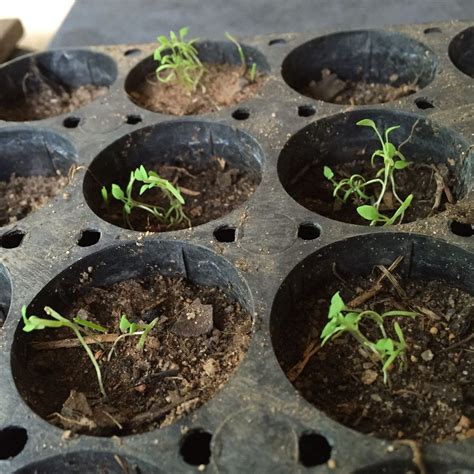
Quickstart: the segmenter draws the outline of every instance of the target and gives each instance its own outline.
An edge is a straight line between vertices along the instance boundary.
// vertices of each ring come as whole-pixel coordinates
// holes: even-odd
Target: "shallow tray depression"
[[[133,408],[146,394],[151,403],[156,384],[153,377],[158,377],[158,384],[172,384],[176,393],[190,391],[183,395],[183,407],[179,404],[155,418],[143,420],[139,408],[131,409],[137,418],[130,417],[118,431],[115,423],[109,427],[89,428],[85,425],[78,431],[85,434],[92,433],[97,436],[122,435],[148,431],[160,426],[168,415],[178,409],[173,419],[166,422],[165,426],[208,401],[227,381],[231,374],[242,361],[250,342],[252,323],[253,301],[248,286],[234,267],[224,259],[205,248],[175,241],[149,241],[138,247],[134,242],[104,249],[79,261],[55,277],[28,305],[27,315],[35,314],[44,317],[43,308],[49,306],[67,317],[75,307],[74,315],[78,312],[77,301],[81,301],[91,318],[110,312],[110,320],[96,319],[114,334],[119,329],[113,329],[119,314],[103,308],[104,295],[98,299],[93,296],[92,288],[103,288],[118,295],[114,301],[120,298],[120,314],[127,313],[129,318],[148,319],[147,313],[158,317],[157,330],[166,326],[166,333],[158,333],[161,340],[143,349],[150,354],[156,354],[169,338],[176,346],[176,354],[171,349],[157,357],[153,355],[154,366],[150,369],[153,374],[137,383],[122,393],[131,392],[129,403]],[[94,401],[100,394],[94,370],[83,349],[58,349],[66,352],[59,360],[66,360],[67,352],[77,350],[77,367],[66,361],[53,370],[51,364],[38,363],[39,355],[30,345],[31,341],[47,341],[71,338],[72,332],[44,334],[44,330],[26,334],[22,329],[23,322],[19,322],[12,347],[12,371],[19,392],[28,405],[46,420],[54,412],[60,412],[72,388],[86,392]],[[200,288],[196,293],[205,304],[213,304],[211,327],[195,333],[181,321],[183,312],[198,311],[190,299],[189,292],[180,293],[181,300],[168,291],[168,296],[155,297],[154,280],[158,275],[185,279]],[[140,289],[134,282],[134,295],[148,291],[147,301],[125,301],[122,293],[116,293],[118,283],[131,280],[142,281]],[[116,378],[107,379],[107,368],[103,366],[103,379],[111,402],[118,396],[115,390]],[[122,353],[125,380],[138,380],[135,375],[131,378],[125,374],[131,352]],[[90,380],[80,388],[76,382],[84,372],[90,372]],[[206,292],[205,287],[221,288],[227,299],[220,298],[214,290]],[[136,359],[136,369],[143,372],[147,358]],[[41,349],[46,356],[59,357],[57,350]],[[176,403],[171,399],[155,401],[159,406]],[[144,413],[157,411],[153,403]],[[166,377],[177,378],[182,382],[166,381]],[[198,349],[189,350],[188,344],[195,344]],[[134,393],[136,386],[144,388],[141,392]],[[179,316],[175,309],[182,306],[182,311]],[[118,343],[114,354],[121,353]],[[188,359],[184,356],[180,358],[179,354],[191,354]],[[174,318],[181,323],[177,330]],[[194,402],[187,407],[188,398]],[[58,395],[51,400],[50,393]],[[144,302],[145,312],[140,309]],[[176,279],[172,285],[180,284]],[[31,377],[36,380],[32,386]],[[109,353],[110,347],[103,349]]]
[[[57,193],[64,187],[69,170],[77,161],[77,153],[74,146],[64,137],[49,130],[22,126],[13,128],[5,128],[0,131],[0,182],[3,202],[0,202],[0,226],[15,222],[45,203],[47,197]],[[53,177],[55,184],[46,186],[44,181],[35,184],[34,178],[39,176],[44,178]],[[16,179],[14,189],[9,189],[8,184],[13,174]],[[11,199],[4,195],[8,189],[10,193],[15,193],[16,197]],[[25,182],[21,178],[29,178],[34,181]],[[42,195],[48,187],[48,196]]]
[[[311,81],[321,81],[324,68],[335,74],[343,81],[363,82],[390,85],[396,87],[410,83],[420,88],[425,87],[434,79],[437,67],[437,60],[433,52],[423,44],[403,34],[373,30],[361,30],[331,34],[313,39],[294,49],[284,60],[282,66],[282,75],[287,84],[301,94],[329,102],[335,102],[336,93],[332,94],[328,87],[324,87],[319,91],[308,92],[308,87]],[[347,99],[337,103],[350,103]],[[376,103],[381,101],[374,100],[370,103]],[[334,83],[329,87],[334,88]]]
[[[470,294],[472,304],[474,293],[474,279],[471,253],[442,241],[408,234],[385,233],[359,236],[334,243],[310,255],[293,269],[282,284],[272,305],[271,318],[271,334],[276,355],[286,374],[303,396],[329,416],[356,430],[374,435],[389,432],[399,426],[404,427],[403,416],[410,416],[409,410],[416,410],[416,403],[402,402],[404,397],[418,396],[410,392],[412,380],[402,385],[384,385],[379,376],[376,395],[381,408],[391,396],[400,397],[393,407],[404,406],[408,413],[398,413],[387,408],[383,424],[373,412],[365,413],[364,408],[374,380],[360,379],[361,374],[377,378],[378,362],[367,375],[361,368],[353,366],[353,362],[360,354],[347,355],[343,358],[337,353],[336,339],[328,343],[311,358],[301,373],[292,369],[303,357],[304,350],[314,341],[319,345],[321,330],[327,321],[328,304],[320,312],[318,306],[338,290],[344,295],[355,291],[353,277],[360,277],[359,285],[372,275],[374,282],[380,275],[375,266],[382,265],[389,267],[399,256],[404,258],[393,273],[401,276],[400,284],[402,288],[410,283],[421,282],[419,293],[425,291],[429,282],[435,280]],[[437,354],[437,343],[448,346],[462,340],[469,332],[469,305],[464,312],[451,314],[449,321],[451,336],[441,330],[431,329],[442,320],[430,313],[417,316],[424,319],[426,334],[424,341],[413,339],[415,332],[405,329],[405,336],[409,344],[407,370],[412,370],[409,365],[436,364],[438,373],[445,373],[453,362],[464,364],[464,370],[450,377],[449,402],[445,412],[438,410],[436,402],[445,396],[445,392],[436,393],[436,386],[442,382],[432,377],[426,367],[421,367],[417,377],[425,380],[423,397],[432,397],[434,405],[431,417],[426,414],[413,429],[420,431],[402,433],[400,437],[411,439],[426,438],[423,434],[432,419],[440,423],[440,413],[445,413],[448,436],[451,440],[462,433],[454,428],[462,415],[472,417],[472,365],[474,361],[470,352],[459,349]],[[347,340],[338,347],[357,346],[353,338]],[[402,375],[394,369],[389,377],[397,382]],[[381,306],[376,297],[370,301],[374,310]],[[418,352],[433,349],[427,353],[431,357],[420,358]],[[454,421],[451,409],[461,411]],[[350,400],[356,401],[357,409],[350,409]],[[402,306],[407,303],[400,296],[397,301]],[[323,371],[321,364],[332,369]],[[434,430],[440,429],[440,424],[432,426]],[[390,321],[385,328],[392,327]]]
[[[202,111],[200,106],[187,108],[186,112],[180,113],[164,110],[165,103],[152,104],[149,100],[148,94],[153,92],[153,89],[148,90],[144,88],[145,84],[155,85],[157,91],[160,86],[156,81],[156,70],[159,64],[152,55],[138,63],[129,73],[125,82],[125,90],[132,101],[141,107],[155,112],[168,113],[172,115],[192,115],[214,111],[235,105],[243,100],[249,99],[258,92],[265,81],[263,77],[254,84],[249,86],[249,91],[235,95],[233,100],[231,96],[237,91],[229,91],[230,96],[215,97],[214,106],[209,110]],[[206,66],[214,66],[218,65],[238,68],[242,65],[240,56],[236,46],[232,42],[214,41],[202,41],[195,44],[200,61]],[[265,75],[270,72],[270,67],[264,55],[256,49],[245,44],[241,44],[246,61],[247,67],[251,67],[255,62],[258,74]],[[185,95],[190,92],[185,88],[177,92]],[[221,81],[222,88],[227,87],[226,81]],[[171,103],[165,106],[174,110]],[[233,87],[238,89],[238,80]],[[177,95],[175,100],[180,100]]]
[[[348,174],[360,173],[368,177],[366,167],[370,168],[370,157],[375,150],[380,148],[380,144],[372,129],[355,125],[358,121],[367,118],[374,120],[379,130],[383,131],[391,126],[400,125],[389,137],[412,165],[428,165],[421,172],[427,174],[422,178],[419,169],[413,182],[416,187],[405,194],[414,193],[414,198],[404,220],[408,222],[425,218],[435,213],[432,209],[436,186],[430,165],[434,164],[441,170],[445,170],[449,179],[453,196],[458,201],[470,192],[472,185],[469,145],[463,137],[456,132],[433,122],[424,117],[404,112],[374,109],[366,109],[333,115],[310,124],[291,137],[281,151],[278,162],[278,174],[281,182],[288,194],[300,204],[308,209],[338,221],[360,224],[369,223],[358,216],[354,206],[348,203],[339,208],[334,208],[333,185],[322,175],[325,164],[333,169],[339,165],[346,165]],[[417,199],[418,193],[425,194],[429,190],[433,202],[418,208]],[[437,212],[444,210],[442,203]]]
[[[85,175],[83,189],[86,202],[99,217],[116,225],[127,227],[122,215],[121,206],[115,212],[112,207],[107,208],[101,196],[101,187],[106,186],[109,190],[112,183],[117,183],[124,189],[128,182],[131,171],[142,165],[148,170],[156,170],[160,165],[173,166],[182,171],[177,183],[179,187],[189,172],[197,178],[188,180],[187,186],[194,188],[190,191],[201,193],[208,201],[195,206],[195,201],[200,199],[200,195],[195,196],[183,193],[186,203],[183,208],[189,215],[191,222],[201,224],[223,216],[245,201],[255,189],[260,181],[264,157],[262,150],[256,141],[247,133],[225,125],[201,121],[171,121],[140,129],[117,140],[99,154],[93,161]],[[223,201],[214,205],[210,201],[230,194],[229,189],[236,184],[235,179],[239,184],[243,179],[249,182],[243,188],[245,194],[235,196],[235,201]],[[227,164],[215,177],[216,182],[200,182],[199,173],[211,166],[219,170],[224,163],[215,160],[224,160]],[[150,230],[146,220],[132,222],[134,230]],[[238,175],[228,182],[230,176],[225,176],[235,170]],[[160,231],[173,230],[164,226],[160,226]],[[202,214],[198,215],[199,207],[202,207]],[[181,228],[188,226],[184,221]],[[141,200],[146,202],[146,194]],[[225,188],[225,195],[221,194]]]
[[[104,54],[87,50],[64,50],[50,51],[26,56],[10,62],[0,68],[0,119],[8,121],[21,121],[38,120],[70,112],[93,101],[97,97],[106,93],[108,89],[117,77],[117,68],[115,62],[108,56]],[[43,99],[38,98],[43,94]]]
[[[449,56],[454,65],[462,72],[474,79],[474,27],[469,27],[457,35],[452,41],[449,46]]]

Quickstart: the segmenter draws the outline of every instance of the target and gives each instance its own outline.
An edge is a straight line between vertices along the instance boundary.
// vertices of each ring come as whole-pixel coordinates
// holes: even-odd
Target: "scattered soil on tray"
[[[385,281],[383,290],[359,309],[374,309],[380,313],[396,309],[421,312],[416,318],[406,317],[391,318],[385,325],[389,337],[398,340],[391,326],[395,320],[399,323],[408,345],[406,368],[402,371],[397,362],[390,372],[388,384],[384,384],[380,361],[376,360],[348,334],[328,342],[314,355],[294,383],[304,397],[335,420],[360,432],[391,440],[404,438],[425,441],[461,440],[474,436],[474,297],[460,290],[438,281],[400,281],[407,298],[401,298],[390,284]],[[374,284],[375,278],[346,280],[346,286],[338,282],[318,287],[312,297],[297,303],[291,323],[285,327],[285,334],[276,345],[279,360],[286,372],[299,361],[310,341],[318,340],[325,324],[332,295],[339,290],[346,304]],[[360,330],[372,341],[381,337],[375,324],[363,323]]]
[[[224,159],[217,157],[211,157],[206,167],[197,167],[192,164],[179,164],[175,166],[165,164],[159,165],[153,168],[159,175],[179,187],[185,200],[184,211],[190,220],[193,227],[221,217],[240,205],[252,195],[256,188],[259,181],[256,176],[231,167]],[[139,209],[134,209],[130,216],[130,222],[133,229],[141,231],[159,232],[183,229],[189,227],[189,223],[185,221],[172,226],[162,224],[147,212]],[[102,218],[118,226],[127,227],[123,214],[123,204],[111,198],[109,208],[103,203],[100,212]],[[149,190],[140,197],[138,193],[140,187],[138,182],[135,186],[136,192],[133,197],[142,202],[165,208],[169,208],[169,202],[160,190],[156,189]],[[127,182],[120,182],[120,186],[125,189]]]
[[[48,82],[39,79],[41,83],[38,91],[29,93],[21,100],[12,103],[7,106],[0,106],[0,119],[11,121],[27,121],[43,119],[71,112],[90,103],[99,97],[108,92],[108,87],[89,84],[80,86],[74,89],[67,89],[57,84]]]
[[[373,83],[362,81],[342,80],[333,72],[328,69],[322,69],[322,78],[318,81],[312,81],[304,88],[303,93],[315,99],[338,104],[361,105],[378,104],[393,101],[414,93],[418,91],[419,87],[415,83],[403,84],[396,86],[390,84],[378,83]],[[398,76],[392,75],[389,80],[393,83],[397,82]]]
[[[215,287],[198,286],[184,279],[156,275],[145,280],[127,280],[105,288],[84,288],[79,291],[73,307],[63,315],[71,318],[76,315],[107,327],[110,333],[119,334],[120,315],[125,314],[130,321],[148,323],[158,316],[158,322],[146,338],[144,350],[137,348],[138,336],[124,337],[117,343],[111,359],[106,361],[113,343],[89,344],[101,368],[107,398],[101,398],[94,368],[82,347],[48,350],[33,348],[30,344],[34,341],[55,341],[75,336],[70,330],[36,331],[23,336],[28,346],[27,371],[17,382],[28,404],[42,416],[58,426],[75,432],[101,436],[123,435],[148,431],[161,426],[166,426],[205,403],[227,382],[231,374],[242,360],[249,344],[252,324],[251,317],[237,302]]]
[[[262,73],[257,73],[256,80],[251,82],[245,77],[241,68],[226,64],[205,64],[206,69],[195,92],[179,83],[159,83],[154,72],[147,76],[146,80],[135,90],[130,92],[131,99],[138,105],[154,112],[159,112],[181,116],[207,113],[217,111],[224,107],[232,106],[255,95],[262,86],[266,80],[266,75]]]
[[[431,166],[426,164],[415,164],[411,163],[406,169],[394,171],[397,185],[397,192],[401,199],[405,199],[410,193],[414,196],[411,204],[405,213],[403,223],[419,220],[444,211],[448,202],[446,194],[441,188],[437,191],[437,181],[441,175],[451,194],[457,180],[445,165],[436,165],[438,175]],[[362,218],[356,211],[358,205],[349,200],[345,204],[333,197],[333,184],[323,176],[323,164],[315,162],[304,168],[304,172],[298,174],[297,179],[290,183],[289,192],[300,204],[313,211],[339,221],[361,225],[368,225],[369,221]],[[368,160],[357,160],[339,165],[333,165],[329,159],[327,162],[335,174],[336,181],[354,174],[361,174],[368,180],[374,178],[377,169],[372,168]],[[381,205],[380,210],[383,214],[391,216],[398,207],[397,202],[391,192],[386,192],[387,197]],[[366,188],[372,195],[380,190],[380,186]],[[435,205],[437,194],[441,200]]]
[[[49,177],[43,176],[39,176],[21,177],[13,175],[8,181],[0,181],[0,226],[4,226],[15,222],[23,218],[30,213],[42,207],[63,188],[65,187],[68,181],[67,177],[61,176],[53,176]]]

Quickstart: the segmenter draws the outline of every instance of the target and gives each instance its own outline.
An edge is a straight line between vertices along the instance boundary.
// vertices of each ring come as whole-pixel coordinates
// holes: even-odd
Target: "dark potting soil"
[[[383,290],[359,308],[374,309],[380,313],[396,309],[419,312],[420,316],[390,318],[385,325],[389,336],[398,341],[392,326],[395,320],[399,323],[408,345],[406,366],[403,371],[396,362],[390,372],[388,384],[384,383],[380,362],[365,350],[348,334],[328,342],[311,359],[294,383],[304,397],[334,419],[355,430],[390,440],[407,439],[437,442],[474,437],[474,341],[472,337],[474,328],[474,296],[438,281],[418,282],[404,280],[400,282],[407,295],[402,299],[386,280]],[[348,279],[345,284],[338,281],[326,286],[319,286],[311,297],[299,303],[294,312],[297,316],[285,330],[285,337],[276,343],[276,351],[286,373],[301,359],[305,349],[311,341],[320,341],[320,334],[325,324],[332,295],[339,290],[346,304],[374,284],[375,277],[361,278]],[[381,336],[374,324],[366,323],[361,325],[362,332],[373,341]]]
[[[266,75],[258,73],[254,82],[250,82],[241,67],[237,67],[225,64],[205,64],[206,70],[194,92],[185,86],[177,82],[163,83],[158,82],[155,73],[150,74],[142,84],[134,91],[129,92],[132,100],[138,105],[152,111],[181,116],[207,113],[217,111],[224,107],[229,107],[249,98],[256,94],[266,80]]]
[[[64,329],[39,331],[28,334],[24,344],[28,344],[27,374],[17,382],[24,398],[42,416],[61,428],[75,432],[103,436],[139,433],[170,424],[203,404],[222,388],[243,358],[249,344],[252,324],[251,316],[234,300],[215,287],[197,286],[184,279],[156,275],[143,281],[131,280],[120,282],[106,288],[87,288],[78,290],[74,306],[63,315],[72,317],[77,315],[104,326],[113,334],[119,334],[119,317],[124,313],[130,321],[148,323],[158,316],[158,323],[146,338],[144,350],[137,349],[138,336],[131,336],[121,339],[116,345],[109,362],[107,358],[112,346],[111,342],[90,345],[101,368],[107,398],[101,398],[94,368],[82,347],[48,350],[31,347],[32,342],[61,340],[74,337],[72,332]]]
[[[432,166],[425,164],[411,164],[403,170],[397,170],[394,175],[397,185],[397,192],[401,199],[405,199],[409,194],[413,194],[413,199],[404,216],[403,223],[419,220],[444,211],[448,202],[447,194],[439,184],[441,175],[448,189],[448,194],[453,190],[456,179],[445,165],[436,165],[436,171]],[[324,163],[315,162],[304,168],[304,172],[297,175],[297,179],[290,183],[289,192],[300,204],[313,211],[330,218],[344,222],[361,225],[368,225],[369,221],[362,218],[356,210],[359,205],[349,199],[345,204],[333,197],[333,184],[323,176]],[[336,181],[349,177],[354,174],[361,174],[368,180],[374,178],[378,168],[372,168],[369,160],[359,160],[334,166],[329,158],[325,163],[329,165],[334,172]],[[380,212],[386,215],[391,216],[399,206],[391,192],[385,192],[386,197],[380,207]],[[366,187],[372,195],[380,190],[380,186]],[[455,199],[451,192],[450,199]]]
[[[389,102],[417,92],[419,88],[415,83],[403,84],[396,86],[390,84],[378,83],[373,83],[362,81],[342,80],[334,73],[327,69],[322,69],[322,78],[318,81],[311,81],[302,92],[307,95],[316,99],[338,104],[361,105],[375,104]],[[390,77],[391,83],[397,82],[398,76],[394,75]]]
[[[12,121],[23,121],[38,120],[71,112],[79,108],[88,104],[108,92],[108,87],[91,85],[83,85],[71,90],[67,90],[60,85],[43,82],[42,81],[40,91],[27,94],[22,100],[0,108],[0,119]]]
[[[161,176],[179,187],[185,200],[184,211],[190,220],[193,227],[223,216],[247,200],[254,192],[259,182],[256,176],[230,167],[224,159],[217,157],[212,157],[207,163],[206,167],[180,163],[175,166],[165,164],[154,167],[155,171]],[[141,231],[159,232],[183,229],[189,227],[189,223],[185,221],[172,226],[161,223],[147,212],[139,209],[134,209],[130,216],[130,222],[133,229]],[[111,198],[109,208],[102,204],[101,215],[104,219],[118,226],[125,226],[122,203]],[[169,202],[160,190],[156,189],[149,190],[140,197],[138,193],[140,186],[136,183],[134,198],[140,201],[165,208],[169,208]],[[120,186],[125,189],[127,182],[120,182]]]
[[[12,175],[8,181],[0,181],[0,226],[11,224],[23,218],[30,213],[42,207],[61,190],[65,187],[68,181],[67,177],[58,175],[49,177],[43,176],[37,176],[23,177]]]

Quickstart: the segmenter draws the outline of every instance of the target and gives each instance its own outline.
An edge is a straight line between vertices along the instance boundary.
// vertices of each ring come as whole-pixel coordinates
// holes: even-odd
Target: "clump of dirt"
[[[23,177],[12,175],[8,181],[0,181],[0,226],[4,226],[15,222],[23,218],[30,213],[44,206],[49,200],[60,192],[66,185],[68,181],[67,177],[59,175],[55,176],[35,176]]]
[[[136,90],[130,91],[130,97],[138,105],[154,112],[158,112],[181,116],[207,113],[217,111],[224,107],[229,107],[249,98],[256,94],[266,81],[266,75],[262,73],[257,73],[255,81],[251,82],[245,75],[242,68],[226,64],[205,64],[206,69],[195,91],[177,82],[162,83],[158,81],[154,72],[147,76],[145,81],[140,84]]]
[[[100,367],[107,397],[101,398],[95,372],[90,360],[82,347],[46,349],[34,344],[74,338],[73,333],[64,329],[39,331],[21,335],[27,348],[26,369],[17,379],[19,389],[29,405],[43,417],[60,427],[75,432],[101,436],[122,435],[144,432],[170,424],[203,404],[222,388],[243,358],[249,344],[252,322],[250,314],[219,288],[199,286],[181,278],[156,275],[144,280],[126,280],[107,287],[85,288],[79,289],[75,303],[62,314],[70,318],[77,315],[107,328],[110,333],[96,336],[98,343],[89,342]],[[119,320],[124,313],[130,321],[148,323],[158,316],[158,322],[146,338],[143,351],[137,347],[138,336],[124,337],[116,344],[111,359],[107,361],[112,345],[111,334],[119,335]]]
[[[321,75],[321,79],[318,81],[313,80],[306,86],[302,92],[307,95],[316,99],[338,104],[361,105],[378,104],[393,101],[405,96],[415,93],[419,90],[419,86],[415,83],[409,83],[396,86],[392,85],[399,78],[395,74],[390,77],[390,83],[374,83],[363,81],[344,80],[338,77],[337,74],[327,69],[323,69]]]
[[[23,98],[5,106],[0,106],[0,118],[9,121],[30,121],[43,119],[71,112],[90,103],[99,97],[107,93],[108,87],[102,86],[98,86],[91,84],[83,85],[73,89],[67,89],[57,84],[41,79],[40,85],[37,91],[27,93]]]
[[[420,281],[402,280],[400,284],[405,293],[401,296],[390,283],[385,282],[382,290],[358,308],[371,309],[381,313],[395,309],[419,312],[417,317],[392,317],[385,325],[389,337],[399,340],[393,329],[393,322],[398,321],[408,345],[405,368],[395,363],[390,372],[388,383],[384,384],[380,361],[361,346],[349,333],[328,342],[318,350],[293,383],[305,398],[334,419],[355,430],[390,440],[405,438],[415,440],[440,442],[446,440],[459,440],[474,437],[474,382],[473,378],[474,352],[474,296],[440,281]],[[311,342],[320,340],[321,332],[328,320],[327,316],[332,295],[338,290],[346,304],[372,287],[376,278],[371,276],[367,278],[358,277],[318,286],[310,297],[297,303],[293,313],[298,315],[285,329],[285,336],[276,342],[276,350],[281,364],[290,377],[292,368],[298,362]],[[375,324],[363,323],[360,330],[374,342],[382,336]]]
[[[403,223],[411,222],[429,217],[445,210],[447,206],[456,202],[451,190],[455,189],[457,178],[447,166],[441,165],[416,164],[411,163],[407,168],[395,171],[396,189],[401,199],[405,199],[409,194],[413,194],[413,199],[404,216]],[[302,205],[311,210],[327,217],[344,222],[361,225],[368,225],[369,221],[362,218],[355,209],[363,203],[356,203],[350,199],[344,204],[333,196],[334,185],[324,177],[323,171],[325,163],[315,162],[306,166],[303,173],[299,173],[296,179],[291,182],[288,191]],[[373,168],[368,160],[355,160],[348,163],[333,165],[330,158],[327,161],[334,173],[336,182],[355,174],[359,174],[369,180],[374,178],[378,168]],[[390,190],[379,209],[383,214],[391,216],[399,206]],[[365,188],[370,196],[380,192],[380,186],[375,185]]]
[[[213,220],[227,214],[244,202],[253,194],[259,182],[258,176],[231,167],[223,158],[213,157],[203,165],[196,165],[189,163],[180,163],[176,165],[162,164],[149,169],[155,171],[162,177],[179,187],[185,201],[183,209],[191,224],[185,221],[171,226],[161,223],[146,211],[135,208],[129,217],[132,229],[142,231],[159,232],[184,229],[191,225],[193,227]],[[118,226],[127,226],[124,220],[123,204],[111,198],[108,208],[103,202],[100,212],[102,218]],[[169,202],[160,190],[156,189],[149,190],[141,196],[137,195],[140,187],[137,183],[134,199],[153,205],[168,208]],[[128,182],[119,182],[120,187],[124,190]]]

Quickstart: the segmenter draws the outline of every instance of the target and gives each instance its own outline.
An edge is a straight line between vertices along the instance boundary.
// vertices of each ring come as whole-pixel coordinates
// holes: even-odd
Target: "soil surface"
[[[135,90],[130,92],[130,97],[138,105],[154,112],[159,112],[181,116],[207,113],[217,111],[224,107],[229,107],[249,98],[256,94],[266,81],[266,74],[257,73],[256,80],[252,82],[246,77],[242,68],[226,64],[205,64],[206,70],[194,92],[182,84],[174,82],[166,83],[159,83],[154,72],[147,76],[146,80]]]
[[[408,345],[405,369],[396,363],[390,372],[387,385],[383,380],[380,361],[361,347],[351,335],[347,334],[330,341],[312,357],[303,371],[293,383],[305,398],[332,418],[357,431],[391,440],[404,438],[425,441],[461,440],[474,436],[474,341],[472,337],[474,328],[474,297],[458,289],[437,281],[417,282],[403,280],[399,282],[407,295],[401,298],[390,283],[384,282],[384,290],[358,308],[375,310],[380,313],[396,309],[419,312],[420,316],[390,318],[384,325],[389,336],[398,341],[392,327],[394,320],[399,323]],[[343,283],[339,281],[317,289],[312,297],[298,303],[293,312],[299,316],[285,326],[285,334],[276,343],[277,355],[286,373],[301,359],[305,349],[311,341],[320,341],[320,334],[325,324],[332,295],[338,290],[346,304],[359,294],[373,286],[374,278],[354,278]],[[367,322],[360,325],[363,334],[374,341],[381,337],[374,323]]]
[[[409,194],[413,194],[413,199],[404,216],[403,223],[419,220],[444,211],[448,202],[448,198],[446,193],[439,183],[444,182],[451,193],[450,198],[455,203],[455,196],[451,195],[457,180],[445,165],[437,165],[436,169],[427,164],[411,164],[403,170],[396,170],[394,175],[397,185],[397,192],[401,199],[405,199]],[[334,185],[323,176],[324,163],[315,162],[304,168],[304,173],[298,173],[297,178],[288,186],[288,191],[295,200],[307,208],[322,215],[339,221],[361,225],[368,225],[369,221],[362,218],[355,209],[363,203],[356,203],[350,199],[345,204],[333,197]],[[335,175],[334,179],[339,182],[341,179],[349,177],[354,174],[361,174],[368,180],[374,178],[378,167],[373,169],[368,160],[355,161],[334,166],[329,158],[328,163]],[[386,215],[391,216],[399,206],[392,193],[388,191],[379,211]],[[366,187],[370,196],[380,192],[380,186]]]
[[[123,337],[117,344],[108,362],[112,341],[90,345],[101,368],[107,398],[101,398],[94,368],[82,347],[48,350],[31,347],[33,341],[55,341],[75,337],[70,330],[61,329],[33,332],[23,336],[28,343],[27,372],[18,377],[17,383],[23,396],[34,410],[57,426],[75,432],[102,436],[123,435],[148,431],[161,426],[166,426],[205,403],[225,384],[236,367],[240,364],[249,345],[252,323],[251,316],[240,305],[217,288],[198,286],[186,280],[156,275],[144,281],[131,280],[120,282],[105,288],[86,288],[79,291],[74,306],[62,315],[70,317],[77,315],[104,326],[113,334],[120,334],[119,326],[120,316],[124,313],[130,321],[148,323],[158,316],[158,322],[146,338],[143,351],[136,347],[140,336]]]
[[[415,83],[403,84],[396,86],[384,83],[373,83],[362,81],[342,80],[334,73],[327,69],[322,69],[322,78],[318,81],[312,81],[306,86],[302,92],[307,95],[316,99],[338,104],[361,105],[375,104],[389,102],[417,92],[419,88]],[[398,76],[392,75],[390,79],[392,83],[397,82]]]
[[[84,85],[71,90],[67,90],[63,87],[54,83],[47,83],[43,81],[38,92],[30,93],[26,95],[23,99],[7,106],[0,106],[0,119],[11,121],[27,121],[43,119],[71,112],[90,103],[99,97],[107,93],[109,87],[90,85]]]
[[[30,213],[42,207],[62,189],[66,186],[69,178],[61,176],[53,176],[49,177],[41,176],[19,177],[12,175],[9,181],[0,181],[0,226],[4,226],[15,222],[23,218]]]
[[[172,166],[167,164],[159,165],[153,168],[159,175],[179,187],[185,201],[183,209],[190,221],[192,227],[205,223],[223,216],[247,200],[254,192],[259,182],[256,176],[241,171],[231,167],[223,158],[213,157],[208,162],[208,167],[197,167],[191,164]],[[146,211],[135,208],[130,215],[130,222],[133,229],[141,231],[159,232],[183,229],[190,226],[189,222],[185,221],[172,226],[161,223]],[[102,218],[118,226],[128,227],[124,220],[122,202],[115,200],[111,197],[108,209],[103,202],[100,212]],[[133,198],[142,202],[165,208],[169,208],[169,202],[159,189],[151,189],[139,197],[140,183],[135,183]],[[120,186],[125,189],[127,182],[119,182]]]

